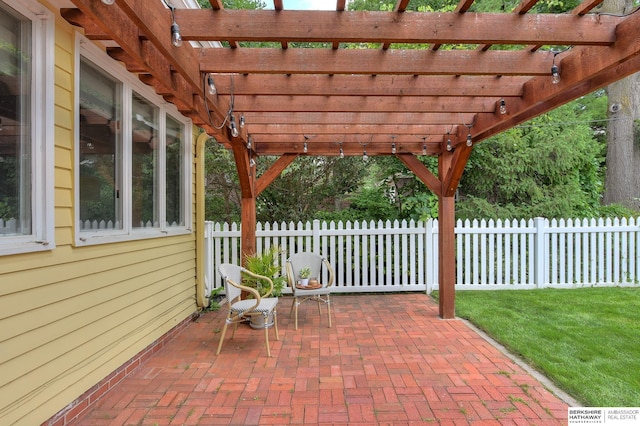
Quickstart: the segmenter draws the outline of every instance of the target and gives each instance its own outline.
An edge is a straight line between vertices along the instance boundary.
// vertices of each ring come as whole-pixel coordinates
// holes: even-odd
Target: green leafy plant
[[[271,295],[277,297],[281,296],[286,282],[286,277],[280,275],[281,270],[278,264],[278,257],[282,252],[278,246],[272,246],[261,253],[252,255],[245,256],[245,268],[255,274],[269,277],[273,282],[273,290]],[[243,278],[243,285],[257,289],[261,296],[265,296],[269,290],[269,285],[265,280],[257,279],[245,275]]]
[[[215,288],[210,292],[209,299],[209,306],[204,310],[207,311],[216,311],[220,309],[221,307],[218,297],[222,295],[224,290],[224,287],[217,287],[219,288]]]
[[[305,266],[300,269],[298,274],[300,279],[305,279],[309,278],[311,273],[310,268]]]

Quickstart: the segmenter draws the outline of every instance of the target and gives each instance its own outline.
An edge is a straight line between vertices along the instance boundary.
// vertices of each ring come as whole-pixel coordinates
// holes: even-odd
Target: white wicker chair
[[[288,284],[291,288],[294,297],[290,314],[295,312],[295,329],[298,330],[298,308],[300,304],[308,300],[317,302],[320,315],[322,315],[321,307],[321,303],[327,304],[328,324],[329,329],[332,326],[331,321],[331,303],[330,299],[331,287],[334,281],[334,271],[329,262],[321,256],[310,252],[303,252],[292,255],[286,262],[286,268]],[[323,264],[326,268],[328,273],[328,281],[320,283],[320,288],[303,288],[297,285],[298,281],[298,273],[301,268],[306,267],[310,268],[311,272],[311,277],[316,277],[320,280]]]
[[[224,281],[225,291],[229,309],[222,332],[217,350],[216,355],[220,354],[221,349],[228,325],[234,324],[232,339],[237,328],[237,324],[241,322],[251,322],[252,318],[257,315],[262,317],[262,321],[258,321],[258,326],[255,321],[251,323],[251,328],[264,328],[266,349],[268,356],[271,357],[268,334],[271,327],[275,329],[276,340],[279,340],[277,321],[277,312],[276,308],[278,301],[278,297],[264,297],[270,295],[273,289],[273,283],[271,279],[267,277],[255,274],[242,267],[231,264],[220,264],[218,270]],[[262,297],[256,289],[242,285],[242,274],[246,274],[254,278],[262,279],[268,282],[270,286],[268,293]],[[239,300],[243,290],[250,293],[253,297],[252,299]]]

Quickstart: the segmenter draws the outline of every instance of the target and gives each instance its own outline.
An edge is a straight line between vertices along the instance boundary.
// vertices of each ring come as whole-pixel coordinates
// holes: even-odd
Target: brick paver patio
[[[462,320],[439,320],[437,305],[425,293],[333,296],[334,318],[333,329],[326,328],[326,314],[321,320],[315,304],[303,304],[300,309],[300,329],[296,332],[289,318],[291,297],[282,298],[279,305],[280,342],[272,339],[272,359],[266,356],[262,332],[240,324],[234,340],[227,338],[219,356],[215,354],[225,311],[205,313],[102,399],[75,424],[86,425],[250,425],[254,424],[383,425],[565,425],[567,421],[567,404],[555,396],[537,380],[484,339]]]

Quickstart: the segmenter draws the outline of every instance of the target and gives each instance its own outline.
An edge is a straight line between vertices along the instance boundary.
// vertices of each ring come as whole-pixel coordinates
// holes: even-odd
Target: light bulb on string
[[[239,132],[236,125],[234,116],[232,115],[231,114],[230,121],[230,127],[232,136],[235,138],[239,136]]]
[[[503,97],[502,99],[501,97],[499,107],[499,111],[501,115],[505,115],[507,113],[506,102]]]
[[[344,158],[344,153],[343,148],[340,148],[340,155],[339,153],[340,158]]]
[[[182,37],[181,37],[179,25],[174,21],[171,25],[171,38],[173,46],[178,47],[182,46]]]
[[[214,80],[211,74],[209,74],[207,79],[208,87],[208,93],[211,95],[215,95],[217,92],[216,85],[215,87]]]
[[[559,67],[555,64],[553,64],[551,68],[552,82],[554,84],[558,84],[561,80],[559,69]]]

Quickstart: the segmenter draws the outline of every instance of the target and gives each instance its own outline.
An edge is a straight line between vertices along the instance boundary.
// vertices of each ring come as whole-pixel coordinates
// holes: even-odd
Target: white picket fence
[[[552,220],[537,218],[526,221],[458,221],[455,228],[456,240],[456,289],[499,289],[566,288],[601,286],[632,286],[640,284],[640,219],[584,219]],[[313,251],[321,254],[329,260],[336,271],[335,292],[367,292],[432,291],[438,289],[438,221],[416,222],[322,222],[316,221],[304,223],[257,224],[257,252],[276,244],[281,250],[279,263],[282,268],[288,255],[300,251]],[[206,278],[208,292],[222,284],[216,272],[220,263],[241,264],[240,229],[238,224],[206,222],[205,235],[207,255]]]

